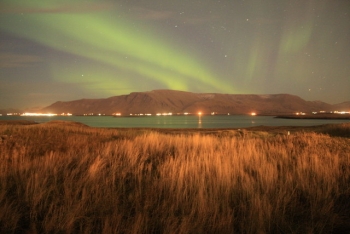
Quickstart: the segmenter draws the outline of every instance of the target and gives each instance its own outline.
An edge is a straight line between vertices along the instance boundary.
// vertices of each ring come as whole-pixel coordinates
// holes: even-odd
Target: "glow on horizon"
[[[33,113],[27,112],[20,115],[23,116],[46,116],[50,117],[53,116],[57,116],[57,114],[51,113]]]

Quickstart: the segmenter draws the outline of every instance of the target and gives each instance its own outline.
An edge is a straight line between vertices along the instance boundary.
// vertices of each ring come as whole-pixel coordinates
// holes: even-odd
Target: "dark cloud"
[[[20,68],[32,66],[38,64],[36,63],[40,63],[42,60],[39,56],[31,55],[18,54],[10,53],[0,53],[0,68]]]
[[[139,19],[156,20],[160,20],[171,19],[174,17],[175,13],[171,11],[161,10],[147,9],[149,8],[134,7],[133,10],[135,12],[135,16]]]
[[[91,3],[93,2],[88,3],[88,2],[83,4],[79,3],[79,4],[74,3],[66,4],[62,4],[56,7],[24,7],[17,5],[12,5],[8,4],[0,3],[0,13],[14,14],[33,13],[80,13],[91,12],[108,11],[113,9],[115,5],[109,2],[102,2],[102,1],[99,3]]]

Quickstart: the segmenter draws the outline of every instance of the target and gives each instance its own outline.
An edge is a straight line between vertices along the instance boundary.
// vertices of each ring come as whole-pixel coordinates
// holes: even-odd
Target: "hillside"
[[[22,113],[23,111],[18,109],[10,108],[6,109],[0,109],[0,114],[2,115],[6,115],[8,113]]]
[[[350,101],[346,102],[344,102],[337,104],[333,105],[334,110],[345,110],[350,111]]]
[[[125,115],[141,113],[151,113],[151,114],[168,112],[177,113],[182,113],[187,112],[192,113],[196,113],[200,111],[206,114],[214,112],[221,114],[247,114],[253,112],[260,114],[270,115],[291,113],[298,112],[308,112],[324,110],[329,111],[333,110],[333,105],[318,101],[306,101],[297,96],[288,94],[252,95],[254,94],[230,94],[208,93],[198,93],[170,90],[156,90],[147,92],[134,92],[127,95],[116,96],[103,99],[85,99],[63,102],[59,101],[41,110],[45,112],[82,114],[96,113],[106,114],[121,113]]]

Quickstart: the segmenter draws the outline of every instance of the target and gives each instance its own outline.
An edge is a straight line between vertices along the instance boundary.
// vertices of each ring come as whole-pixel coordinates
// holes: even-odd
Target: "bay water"
[[[87,125],[93,127],[120,128],[242,128],[258,126],[310,126],[326,124],[345,123],[349,123],[350,120],[338,120],[330,119],[326,120],[320,119],[288,119],[274,118],[274,116],[258,116],[236,115],[216,115],[212,116],[210,115],[198,116],[192,115],[178,116],[172,115],[174,116],[153,116],[131,117],[98,116],[53,116],[49,117],[45,116],[0,116],[0,120],[27,120],[34,121],[38,123],[42,123],[54,120],[59,120],[79,122]]]

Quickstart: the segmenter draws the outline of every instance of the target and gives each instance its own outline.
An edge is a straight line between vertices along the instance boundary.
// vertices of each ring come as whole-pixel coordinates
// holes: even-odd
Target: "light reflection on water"
[[[201,117],[203,116],[199,115],[198,118],[198,128],[202,128],[202,122]]]
[[[145,128],[237,128],[259,126],[263,125],[266,126],[308,126],[335,123],[349,123],[350,120],[331,120],[309,119],[283,119],[275,118],[272,116],[264,116],[222,115],[209,116],[203,115],[195,115],[191,116],[187,115],[188,116],[155,116],[133,117],[123,117],[101,116],[63,116],[41,117],[17,116],[0,116],[0,120],[29,120],[41,123],[53,120],[60,120],[80,122],[93,127],[106,127]]]

